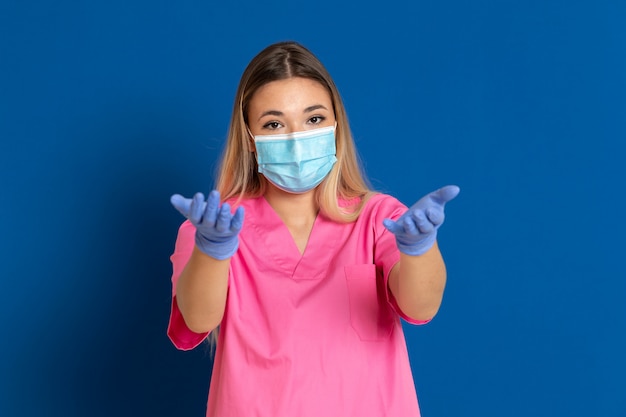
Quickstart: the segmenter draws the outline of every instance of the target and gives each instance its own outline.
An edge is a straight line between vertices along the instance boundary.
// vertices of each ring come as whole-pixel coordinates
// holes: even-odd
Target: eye
[[[322,116],[314,116],[309,119],[308,123],[316,125],[322,123],[325,119],[326,121],[326,117]]]
[[[278,122],[276,121],[271,121],[263,125],[263,129],[274,130],[278,129],[283,126]]]

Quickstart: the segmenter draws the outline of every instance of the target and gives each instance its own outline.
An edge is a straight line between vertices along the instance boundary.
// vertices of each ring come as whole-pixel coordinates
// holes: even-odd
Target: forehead
[[[325,87],[318,81],[306,78],[297,77],[288,78],[288,79],[273,81],[262,86],[255,92],[250,101],[250,110],[252,111],[261,107],[271,107],[276,106],[280,107],[301,105],[306,107],[312,104],[329,104],[331,101],[331,96]]]

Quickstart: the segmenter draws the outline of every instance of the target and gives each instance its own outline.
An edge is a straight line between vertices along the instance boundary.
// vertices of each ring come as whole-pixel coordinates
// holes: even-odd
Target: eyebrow
[[[321,109],[328,110],[326,107],[320,104],[318,104],[305,108],[304,113],[308,113],[314,111],[318,109]]]
[[[276,110],[269,110],[264,112],[260,115],[259,120],[264,117],[269,115],[270,116],[283,116],[284,114],[283,112]],[[309,113],[319,109],[329,110],[326,107],[320,104],[316,104],[308,107],[304,109],[303,113]]]
[[[266,116],[270,115],[273,116],[283,116],[284,113],[276,110],[270,110],[263,112],[258,119],[259,120]]]

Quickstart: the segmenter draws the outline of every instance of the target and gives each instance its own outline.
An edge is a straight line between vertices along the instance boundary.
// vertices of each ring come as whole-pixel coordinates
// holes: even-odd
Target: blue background
[[[170,301],[170,255],[181,218],[169,204],[170,194],[208,191],[226,132],[237,82],[247,62],[268,43],[294,38],[309,47],[327,65],[342,93],[365,168],[375,186],[409,204],[439,186],[454,182],[463,191],[447,208],[448,218],[439,236],[450,278],[440,314],[427,326],[405,327],[423,416],[626,416],[626,325],[624,165],[626,124],[626,1],[482,0],[354,2],[242,1],[1,1],[0,8],[0,146],[1,199],[0,408],[0,416],[203,416],[212,360],[206,347],[189,352],[176,351],[165,335]]]

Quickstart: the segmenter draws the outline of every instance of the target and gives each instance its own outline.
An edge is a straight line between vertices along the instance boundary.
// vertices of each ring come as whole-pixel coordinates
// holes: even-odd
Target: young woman
[[[230,127],[215,190],[206,199],[200,192],[191,198],[172,195],[172,204],[187,218],[180,227],[172,260],[173,299],[168,335],[178,349],[191,350],[219,328],[206,416],[233,417],[379,416],[398,417],[419,416],[419,409],[400,318],[415,324],[427,323],[440,308],[446,279],[445,265],[436,242],[437,231],[444,219],[444,205],[458,194],[458,186],[446,186],[423,197],[409,209],[393,197],[372,191],[361,171],[342,100],[327,70],[310,51],[294,41],[269,45],[251,61],[242,76],[235,99]]]

